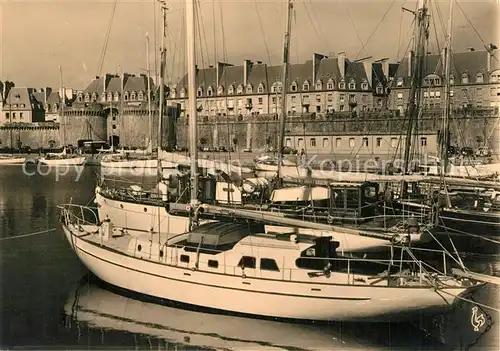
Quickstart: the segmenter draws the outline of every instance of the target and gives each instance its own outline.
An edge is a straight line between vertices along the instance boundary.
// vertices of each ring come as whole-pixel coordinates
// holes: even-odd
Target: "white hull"
[[[0,157],[0,165],[23,165],[26,160],[26,158],[22,157]]]
[[[110,199],[96,192],[95,202],[98,208],[98,215],[101,220],[108,218],[112,221],[115,226],[143,232],[148,232],[152,229],[164,233],[168,233],[172,235],[184,233],[189,230],[189,218],[185,217],[175,216],[168,214],[165,208],[152,205],[145,205]],[[340,245],[338,251],[345,252],[376,251],[385,250],[389,244],[387,240],[336,231],[316,230],[278,226],[265,225],[266,232],[281,233],[292,233],[307,234],[317,236],[332,236]],[[203,223],[210,221],[200,221]]]
[[[433,308],[445,308],[454,301],[452,295],[457,295],[463,292],[464,288],[447,288],[448,294],[438,294],[432,289],[419,287],[388,287],[384,285],[354,285],[346,281],[335,283],[338,278],[329,279],[325,277],[301,282],[293,278],[295,274],[303,275],[303,272],[289,271],[290,277],[285,276],[285,271],[268,280],[259,276],[243,276],[235,266],[233,272],[225,272],[217,273],[180,266],[168,248],[165,257],[161,258],[151,253],[149,260],[145,251],[141,254],[144,258],[136,257],[111,249],[78,235],[87,235],[71,225],[63,225],[64,232],[73,249],[86,267],[100,279],[110,284],[138,293],[196,306],[251,315],[310,320],[364,320]]]
[[[119,168],[136,169],[152,169],[156,170],[158,167],[158,159],[137,159],[135,160],[123,160],[111,161],[101,160],[101,168],[116,168],[121,169]],[[164,160],[161,160],[161,167],[165,169],[166,168],[176,168],[177,164],[176,163]]]
[[[66,158],[48,159],[41,157],[40,159],[39,157],[39,162],[45,165],[50,166],[81,166],[85,164],[86,158],[87,157],[74,157]]]
[[[452,177],[471,178],[471,179],[480,178],[490,177],[494,175],[500,175],[500,163],[493,163],[491,164],[467,165],[460,165],[456,166],[454,165],[450,165],[450,169],[446,176]],[[439,170],[438,166],[430,166],[428,174],[439,175]]]

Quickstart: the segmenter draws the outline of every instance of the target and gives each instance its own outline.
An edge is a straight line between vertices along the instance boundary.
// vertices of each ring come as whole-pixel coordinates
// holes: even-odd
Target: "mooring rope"
[[[55,231],[57,229],[55,228],[51,228],[53,229],[48,229],[41,231],[15,236],[0,238],[0,241],[7,240],[22,238],[27,237],[43,234]]]
[[[441,292],[462,300],[469,303],[475,304],[481,307],[492,310],[496,312],[500,312],[500,309],[495,308],[491,306],[474,301],[475,300],[465,298],[458,295],[453,294],[443,289],[435,289],[440,292]]]

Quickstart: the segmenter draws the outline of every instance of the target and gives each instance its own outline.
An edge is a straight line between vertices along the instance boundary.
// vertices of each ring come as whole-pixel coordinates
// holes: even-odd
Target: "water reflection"
[[[152,346],[156,349],[172,344],[208,349],[242,349],[324,350],[328,349],[357,350],[383,349],[397,346],[410,349],[419,348],[429,343],[420,332],[408,325],[336,323],[324,324],[298,324],[197,312],[156,303],[148,302],[129,292],[119,291],[90,276],[86,276],[68,299],[64,308],[66,327],[81,331],[87,327],[89,331],[100,329],[104,332],[102,343],[106,344],[106,332],[119,330],[134,335],[148,336],[154,338]],[[431,347],[436,350],[436,344]]]

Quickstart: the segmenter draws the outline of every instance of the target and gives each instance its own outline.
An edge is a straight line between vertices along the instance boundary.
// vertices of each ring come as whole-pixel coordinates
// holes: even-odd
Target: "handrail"
[[[95,207],[81,205],[68,203],[66,204],[61,204],[57,206],[61,210],[63,214],[75,219],[78,224],[83,223],[90,224],[94,225],[100,223],[96,212],[97,208]],[[95,220],[94,224],[85,219],[84,210],[92,214]],[[79,209],[79,215],[72,212],[73,209]]]

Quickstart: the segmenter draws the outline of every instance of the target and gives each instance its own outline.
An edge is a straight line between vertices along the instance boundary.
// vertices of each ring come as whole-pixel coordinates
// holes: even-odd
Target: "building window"
[[[327,96],[327,100],[328,102],[332,102],[333,100],[333,94],[328,94]]]
[[[327,138],[323,138],[323,148],[328,148],[329,146],[329,139]]]
[[[22,119],[23,119],[23,112],[20,112],[19,118]]]
[[[6,112],[6,118],[9,119],[10,117],[10,116],[9,112]]]
[[[315,85],[315,89],[318,90],[322,90],[323,86],[322,88],[322,82],[319,80],[318,80]]]
[[[368,95],[367,94],[363,94],[362,97],[362,102],[365,103],[368,101]]]
[[[116,92],[114,95],[114,101],[119,101],[120,97],[120,94]]]
[[[136,93],[135,92],[131,92],[130,96],[130,100],[136,100]]]
[[[435,96],[438,100],[440,97],[440,91],[436,91],[435,94]]]
[[[377,147],[381,147],[382,142],[382,138],[381,137],[377,137],[376,141],[376,145]]]
[[[12,115],[12,119],[16,119],[16,112],[13,112]]]
[[[180,93],[180,97],[183,98],[185,98],[186,94],[186,89],[182,88],[184,89],[181,89]]]
[[[430,91],[429,96],[431,97],[429,98],[434,98],[435,96],[435,92],[434,91]]]
[[[341,112],[344,111],[344,105],[340,105],[339,108],[339,109]]]
[[[141,89],[141,91],[139,91],[138,96],[138,100],[143,101],[144,99],[144,93]],[[175,90],[174,91],[175,93]]]
[[[476,76],[476,83],[483,83],[484,81],[484,77],[483,73],[477,73]]]
[[[361,84],[362,91],[363,90],[368,90],[368,83],[364,82]]]
[[[462,80],[461,78],[462,84],[468,84],[469,82],[469,78],[467,73],[463,73],[462,76]]]
[[[334,88],[334,82],[331,78],[327,83],[327,89],[329,90],[333,90]]]
[[[377,85],[376,89],[376,93],[378,94],[382,94],[383,93],[383,89],[382,85],[378,84],[380,85]]]
[[[201,97],[203,94],[203,90],[200,86],[197,90],[197,97]]]
[[[279,272],[279,269],[277,264],[275,260],[273,259],[265,258],[261,258],[260,263],[260,269],[262,270],[275,271]]]
[[[290,147],[292,147],[291,143],[291,139],[290,138],[286,138],[285,142],[285,146]]]
[[[261,82],[261,84],[259,84],[258,89],[258,93],[260,94],[264,93],[264,86]]]
[[[243,87],[240,83],[240,85],[238,85],[237,90],[237,94],[242,94],[243,92]]]
[[[344,94],[340,94],[340,104],[344,104],[345,100]]]
[[[349,146],[350,148],[354,148],[355,146],[355,138],[349,138]]]
[[[255,257],[247,256],[243,256],[240,260],[238,264],[238,267],[244,268],[248,268],[255,269],[256,264],[256,260]]]
[[[291,85],[291,90],[292,92],[296,92],[297,90],[297,85],[294,81]]]
[[[350,81],[348,86],[349,90],[354,90],[356,89],[356,85],[354,81],[355,80],[352,80]]]
[[[277,91],[277,87],[275,82],[271,87],[271,93],[276,93]]]
[[[318,94],[316,96],[316,101],[317,103],[321,103],[321,96],[322,95]]]
[[[282,84],[281,83],[277,83],[277,90],[278,92],[282,92]]]
[[[454,77],[452,74],[450,77],[450,85],[453,85],[454,83]]]
[[[491,87],[493,88],[490,88],[490,96],[496,96],[496,91],[495,87]]]
[[[315,138],[311,138],[310,141],[310,146],[312,147],[316,147],[316,140]]]
[[[450,90],[450,97],[453,97],[454,95],[454,91],[452,90]]]
[[[397,146],[397,138],[393,138],[395,137],[391,138],[391,146],[392,148],[396,148]]]
[[[403,80],[404,79],[400,77],[400,78],[397,79],[397,83],[396,86],[398,87],[402,87],[404,82]]]
[[[251,94],[253,93],[253,89],[252,85],[248,85],[246,88],[246,94]]]
[[[272,100],[272,104],[276,104],[276,100],[277,100],[275,95],[274,97],[273,95]]]
[[[397,93],[397,98],[398,100],[402,100],[403,98],[403,93]]]
[[[345,83],[344,82],[340,82],[339,85],[339,89],[343,89],[341,90],[345,89]]]
[[[260,97],[258,99],[258,104],[263,104],[263,99],[264,98]]]
[[[112,126],[112,129],[116,129],[117,127],[114,123]]]
[[[303,148],[304,146],[304,142],[303,138],[298,138],[298,148]]]
[[[343,139],[339,138],[336,138],[336,144],[335,144],[337,148],[340,148],[341,146],[341,140]]]
[[[424,91],[424,98],[428,98],[429,96],[429,92],[428,91]]]
[[[228,95],[233,95],[234,93],[234,87],[235,86],[231,85],[228,87]]]
[[[210,85],[207,90],[207,96],[211,97],[212,95],[213,97],[213,89]]]
[[[310,86],[308,81],[306,81],[303,83],[302,90],[305,91],[309,91]]]
[[[421,137],[421,146],[425,147],[426,145],[427,147],[427,138],[425,137]]]
[[[369,146],[368,143],[368,138],[364,137],[363,140],[363,146],[368,147]]]

